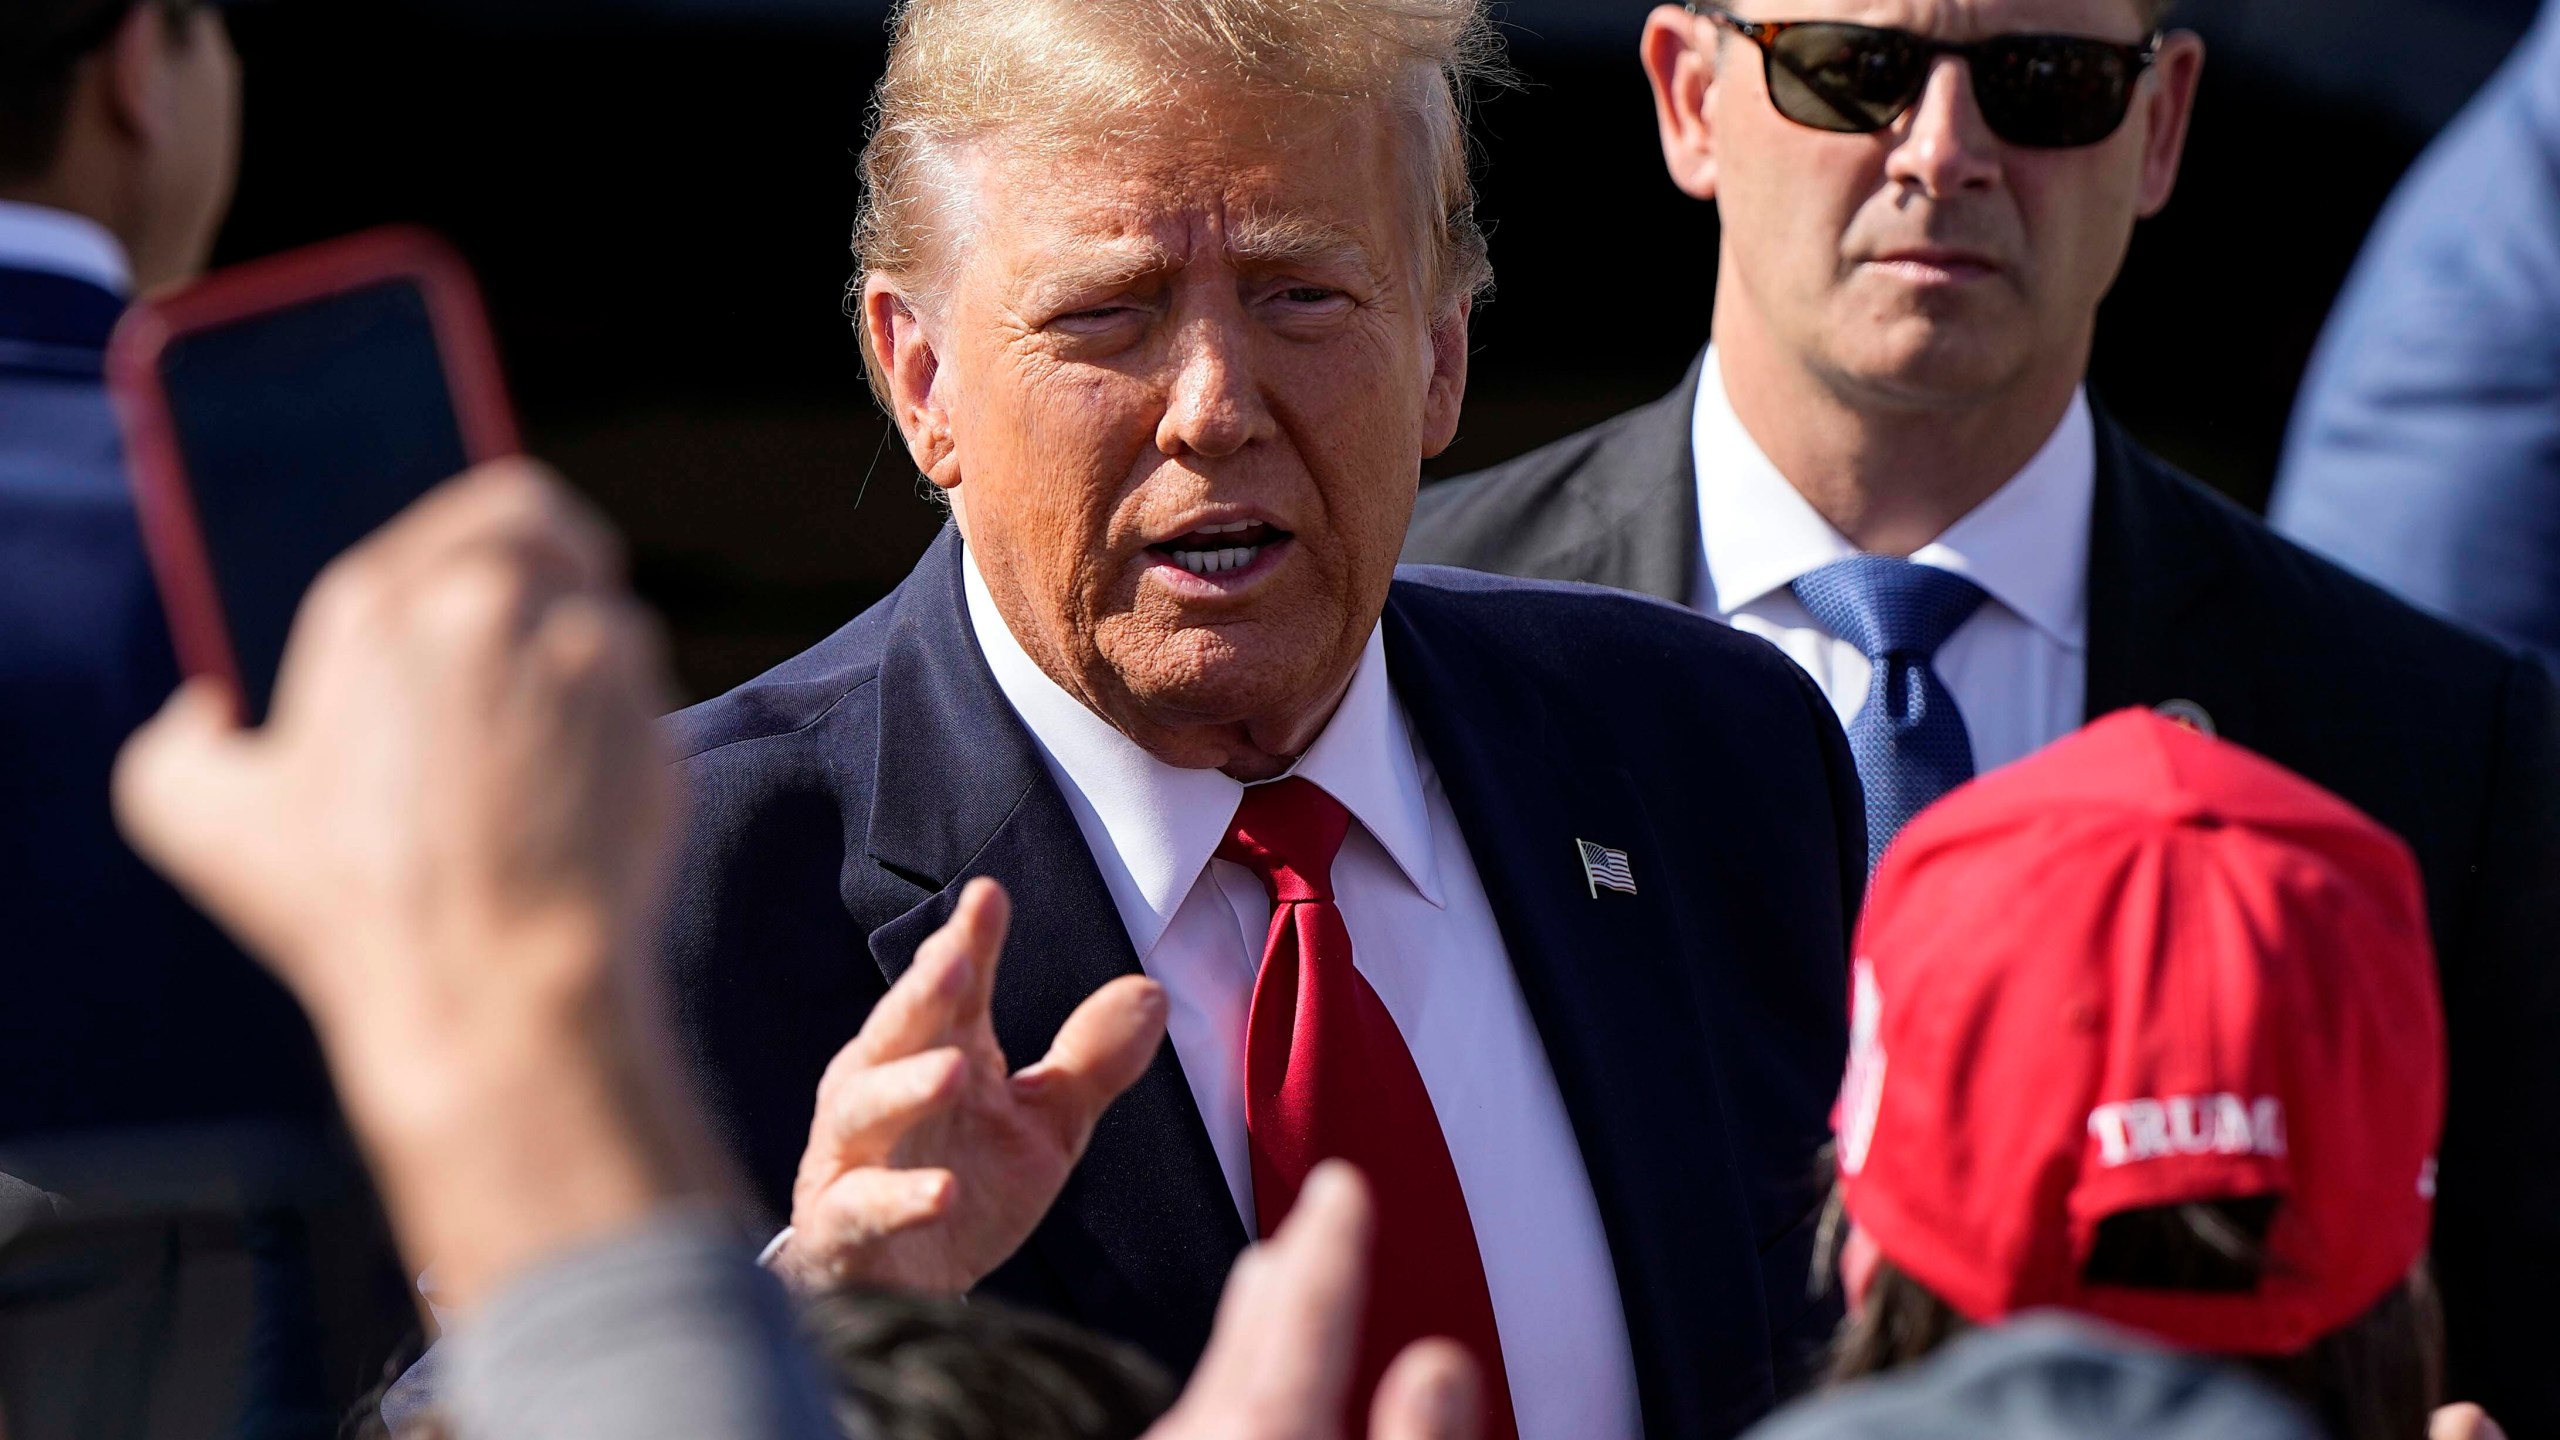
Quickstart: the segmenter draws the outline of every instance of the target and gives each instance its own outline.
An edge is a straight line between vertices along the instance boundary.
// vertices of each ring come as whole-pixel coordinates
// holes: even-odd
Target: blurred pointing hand
[[[1364,1183],[1348,1165],[1327,1161],[1312,1172],[1290,1216],[1270,1240],[1246,1252],[1229,1278],[1209,1347],[1175,1408],[1147,1434],[1146,1440],[1338,1440],[1343,1435],[1375,1217]],[[1386,1371],[1370,1409],[1369,1440],[1474,1440],[1481,1434],[1480,1372],[1462,1347],[1449,1340],[1423,1340],[1408,1347]]]
[[[221,685],[192,680],[125,746],[114,781],[117,813],[133,844],[263,959],[312,1015],[349,1116],[372,1151],[404,1238],[463,1300],[525,1252],[634,1219],[676,1184],[648,1093],[659,1071],[647,1028],[625,987],[641,983],[673,809],[672,780],[653,728],[666,699],[654,626],[621,589],[620,560],[606,529],[537,466],[507,461],[445,485],[331,565],[304,600],[287,647],[267,725],[245,731]]]
[[[1059,1193],[1104,1110],[1142,1074],[1163,1040],[1166,1005],[1161,987],[1139,976],[1121,977],[1088,997],[1068,1019],[1042,1061],[1011,1074],[993,1029],[990,1007],[1010,910],[1002,886],[982,877],[966,886],[951,919],[920,947],[913,962],[825,1071],[793,1195],[790,1237],[774,1264],[791,1283],[812,1290],[857,1283],[950,1293],[968,1290],[1021,1246]]]

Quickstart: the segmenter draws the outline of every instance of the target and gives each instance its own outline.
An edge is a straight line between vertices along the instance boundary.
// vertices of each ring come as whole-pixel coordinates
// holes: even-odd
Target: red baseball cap
[[[1952,793],[1902,832],[1877,872],[1857,948],[1851,1060],[1835,1118],[1847,1212],[1890,1260],[1977,1323],[2044,1306],[2090,1313],[2197,1350],[2290,1355],[2361,1315],[2403,1280],[2427,1243],[2445,1087],[2443,1024],[2419,874],[2404,844],[2340,799],[2265,759],[2141,711],[2124,711]],[[2089,1282],[2083,1276],[2100,1220],[2132,1209],[2277,1196],[2263,1280],[2251,1293],[2177,1292]]]

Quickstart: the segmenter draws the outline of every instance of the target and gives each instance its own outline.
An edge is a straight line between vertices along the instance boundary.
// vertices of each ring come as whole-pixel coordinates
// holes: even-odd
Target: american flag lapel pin
[[[1598,889],[1605,887],[1631,896],[1638,893],[1631,869],[1630,858],[1626,852],[1599,845],[1586,840],[1577,839],[1576,843],[1591,897],[1596,899]]]

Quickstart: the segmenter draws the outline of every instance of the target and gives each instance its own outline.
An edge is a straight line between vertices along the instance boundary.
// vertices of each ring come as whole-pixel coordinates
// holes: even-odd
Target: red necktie
[[[1378,1211],[1369,1293],[1349,1418],[1350,1434],[1365,1436],[1370,1399],[1389,1362],[1414,1339],[1441,1335],[1463,1343],[1483,1368],[1487,1440],[1516,1437],[1496,1323],[1469,1214],[1434,1108],[1393,1017],[1354,966],[1352,940],[1332,893],[1331,866],[1348,830],[1349,814],[1339,802],[1308,781],[1294,778],[1248,788],[1218,857],[1256,872],[1275,906],[1250,1012],[1246,1062],[1247,1119],[1257,1214],[1262,1235],[1270,1236],[1288,1214],[1311,1168],[1324,1159],[1347,1159],[1364,1172]]]

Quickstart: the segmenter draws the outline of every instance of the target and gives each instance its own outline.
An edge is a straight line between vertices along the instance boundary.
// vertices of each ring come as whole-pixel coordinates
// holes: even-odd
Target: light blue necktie
[[[1975,767],[1969,735],[1954,698],[1931,665],[1938,648],[1981,606],[1986,593],[1966,577],[1890,556],[1860,555],[1829,564],[1796,580],[1790,588],[1814,619],[1836,638],[1857,647],[1874,665],[1867,699],[1847,730],[1865,795],[1871,871],[1899,830],[1923,808],[1973,776]]]

